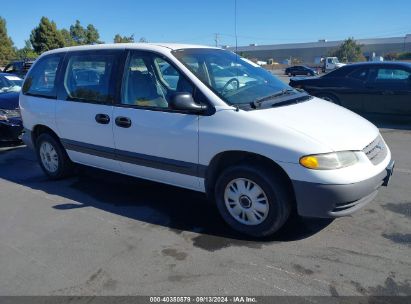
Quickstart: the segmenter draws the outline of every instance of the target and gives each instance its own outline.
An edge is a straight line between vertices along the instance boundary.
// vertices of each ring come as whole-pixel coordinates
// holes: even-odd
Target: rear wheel
[[[47,133],[43,133],[37,138],[36,143],[36,152],[40,165],[42,169],[48,177],[55,180],[63,178],[71,174],[73,169],[73,164],[68,157],[66,152],[60,143],[54,137]]]
[[[215,194],[217,206],[222,217],[234,230],[255,237],[263,237],[268,236],[274,233],[284,225],[290,214],[292,203],[292,199],[288,189],[287,184],[283,181],[281,176],[274,171],[269,171],[262,167],[248,164],[241,164],[225,169],[217,180],[215,190]]]

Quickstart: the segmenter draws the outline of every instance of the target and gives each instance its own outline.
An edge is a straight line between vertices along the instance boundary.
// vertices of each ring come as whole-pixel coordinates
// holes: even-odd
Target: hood
[[[339,68],[344,66],[347,64],[343,63],[336,63],[335,66]]]
[[[315,97],[310,100],[296,104],[282,106],[259,110],[250,111],[249,113],[256,116],[255,118],[264,121],[266,125],[278,126],[280,124],[308,137],[314,141],[319,143],[326,147],[332,151],[357,150],[361,150],[378,136],[379,130],[370,122],[358,115],[342,107],[321,99]]]
[[[1,93],[0,96],[0,109],[13,110],[19,108],[19,93],[17,92],[10,92],[6,93]]]

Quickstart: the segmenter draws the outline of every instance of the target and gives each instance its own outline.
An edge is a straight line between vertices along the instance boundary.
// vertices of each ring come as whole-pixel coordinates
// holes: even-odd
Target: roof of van
[[[61,48],[48,51],[44,53],[44,55],[49,54],[63,52],[81,50],[88,50],[111,49],[125,49],[123,48],[134,49],[149,50],[158,51],[167,49],[172,50],[192,48],[202,48],[219,49],[214,47],[199,45],[186,44],[166,43],[113,43],[111,44],[105,44],[87,45],[68,47]]]

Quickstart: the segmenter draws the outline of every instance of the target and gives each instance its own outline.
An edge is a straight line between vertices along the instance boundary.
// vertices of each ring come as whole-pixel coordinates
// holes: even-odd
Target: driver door
[[[122,87],[121,100],[114,107],[113,115],[115,123],[113,127],[115,145],[117,157],[125,174],[196,190],[200,190],[200,183],[198,165],[198,137],[199,115],[183,113],[169,108],[168,103],[173,93],[180,92],[188,92],[194,94],[194,87],[169,61],[161,56],[150,52],[140,51],[130,51],[125,67]]]
[[[365,111],[369,113],[380,114],[403,115],[411,115],[411,71],[404,68],[393,66],[382,66],[374,70],[374,76],[366,83],[370,91],[370,98],[363,102]]]

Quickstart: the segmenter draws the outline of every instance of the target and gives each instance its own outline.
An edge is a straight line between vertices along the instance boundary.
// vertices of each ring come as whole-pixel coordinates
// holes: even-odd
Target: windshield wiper
[[[262,98],[257,99],[251,102],[250,105],[255,108],[260,108],[265,101],[274,99],[281,96],[288,95],[292,92],[294,92],[294,89],[288,88],[289,89],[284,89],[273,94]]]

